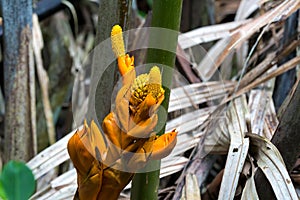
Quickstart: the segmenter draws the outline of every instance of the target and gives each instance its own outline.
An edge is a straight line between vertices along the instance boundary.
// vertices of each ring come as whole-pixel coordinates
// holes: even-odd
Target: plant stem
[[[4,22],[3,31],[3,35],[4,53],[3,58],[5,90],[5,133],[4,137],[5,139],[4,154],[5,162],[12,159],[27,161],[35,154],[35,136],[36,132],[35,127],[35,101],[34,68],[32,61],[32,50],[30,45],[32,40],[32,0],[25,0],[15,1],[5,0],[0,2]]]
[[[166,28],[177,32],[171,35],[165,34],[159,35],[155,30],[155,33],[150,33],[149,43],[158,42],[164,44],[167,40],[168,51],[160,49],[148,49],[147,56],[147,63],[156,63],[167,66],[173,68],[174,64],[175,66],[176,50],[178,37],[178,33],[180,25],[181,14],[182,4],[182,0],[155,0],[153,3],[153,10],[152,27]],[[159,182],[160,167],[160,160],[155,161],[150,161],[146,168],[154,167],[159,170],[143,173],[139,173],[134,176],[132,185],[131,196],[131,200],[140,200],[147,199],[152,200],[157,199]],[[165,98],[162,104],[163,109],[167,111],[169,102],[170,93],[170,89],[172,81],[172,70],[165,70],[162,75],[163,84],[165,91]],[[165,130],[165,120],[164,123],[164,128],[157,134],[161,135]],[[160,119],[160,112],[157,113]]]

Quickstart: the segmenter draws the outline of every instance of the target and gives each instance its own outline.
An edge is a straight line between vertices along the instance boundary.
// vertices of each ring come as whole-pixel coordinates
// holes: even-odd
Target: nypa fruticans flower
[[[153,131],[158,121],[157,111],[164,98],[164,90],[162,86],[161,74],[160,69],[156,66],[152,67],[148,73],[137,76],[134,67],[134,57],[130,57],[125,51],[121,27],[117,25],[113,27],[111,34],[112,48],[118,60],[119,71],[122,76],[122,87],[118,92],[115,101],[115,109],[110,112],[105,118],[102,123],[102,130],[100,130],[95,122],[91,121],[89,126],[85,120],[83,129],[77,131],[70,139],[68,145],[68,151],[71,159],[77,171],[77,177],[78,187],[75,198],[82,199],[117,199],[119,194],[132,178],[133,173],[145,166],[150,159],[160,159],[169,155],[176,143],[176,130],[159,136]]]

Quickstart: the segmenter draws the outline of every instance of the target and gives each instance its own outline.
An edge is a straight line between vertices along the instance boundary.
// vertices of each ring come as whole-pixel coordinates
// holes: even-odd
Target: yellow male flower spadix
[[[134,58],[129,56],[128,54],[125,54],[125,50],[122,29],[119,25],[115,25],[112,29],[111,33],[111,37],[112,49],[114,53],[118,60],[118,62],[119,70],[122,76],[123,76],[130,71],[134,72]],[[130,84],[129,81],[133,79],[127,75],[124,78],[124,84]],[[136,74],[132,75],[135,76],[135,75]],[[125,80],[128,79],[130,80]]]
[[[123,40],[123,36],[122,29],[119,25],[115,25],[112,29],[111,34],[111,39],[113,52],[114,52],[116,57],[119,58],[117,57],[125,56],[125,49]]]

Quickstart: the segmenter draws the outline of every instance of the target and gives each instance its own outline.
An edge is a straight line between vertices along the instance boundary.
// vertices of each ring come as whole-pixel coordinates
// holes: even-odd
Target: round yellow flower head
[[[150,74],[142,74],[137,77],[134,81],[133,85],[132,86],[132,94],[131,103],[135,106],[144,101],[148,94],[151,93],[153,97],[157,100],[159,99],[164,92],[163,88],[161,86],[161,75],[160,70],[157,66],[153,66],[155,67],[152,67],[149,73]]]

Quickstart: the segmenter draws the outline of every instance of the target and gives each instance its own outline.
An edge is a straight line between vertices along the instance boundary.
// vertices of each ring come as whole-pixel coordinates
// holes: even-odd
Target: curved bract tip
[[[155,141],[153,145],[153,151],[151,155],[150,159],[154,160],[158,160],[163,158],[167,156],[171,153],[175,146],[177,142],[177,137],[178,131],[175,129],[170,132],[164,134],[158,137]]]

